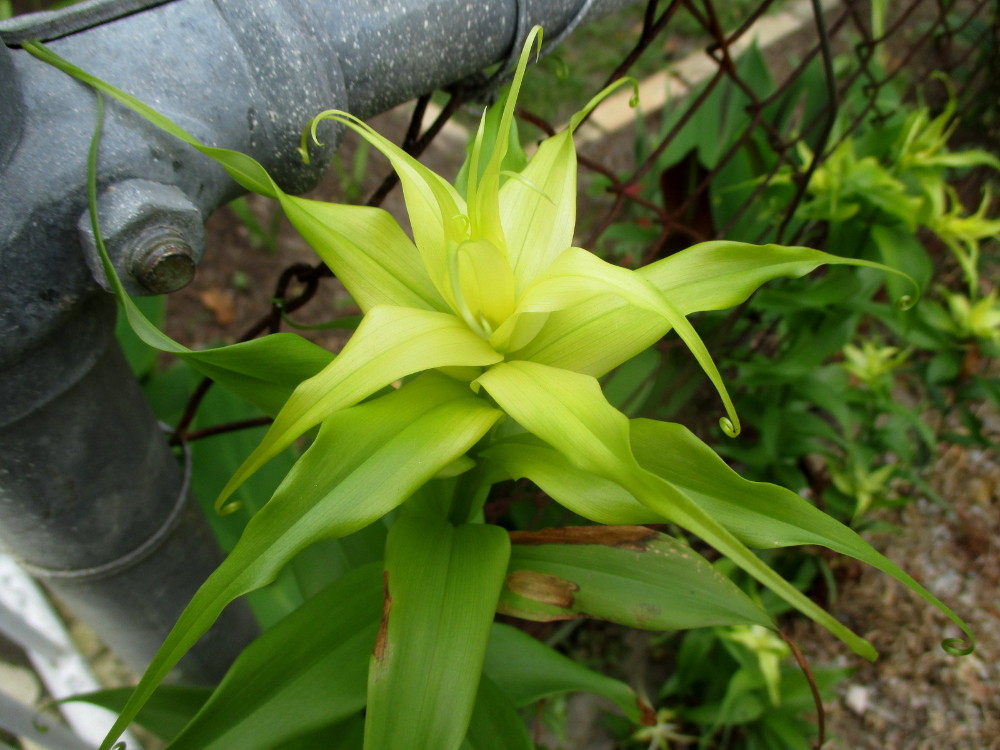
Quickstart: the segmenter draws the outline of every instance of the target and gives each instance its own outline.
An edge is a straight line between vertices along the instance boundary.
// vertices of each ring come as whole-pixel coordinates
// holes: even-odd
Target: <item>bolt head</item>
[[[194,251],[181,234],[170,227],[154,227],[139,236],[128,253],[130,260],[129,273],[151,294],[164,294],[176,291],[188,285],[195,277],[196,265]]]

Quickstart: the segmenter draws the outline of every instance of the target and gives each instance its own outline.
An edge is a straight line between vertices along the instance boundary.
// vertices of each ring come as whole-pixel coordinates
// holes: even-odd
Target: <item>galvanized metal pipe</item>
[[[541,22],[551,37],[576,21],[582,8],[592,17],[617,10],[633,0],[490,1],[426,0],[405,3],[335,2],[324,0],[130,0],[125,4],[93,0],[76,16],[13,19],[0,30],[0,198],[0,542],[73,606],[114,649],[139,669],[147,663],[174,619],[220,558],[203,519],[184,504],[184,477],[112,338],[114,308],[80,222],[85,213],[85,157],[96,114],[93,92],[16,48],[35,28],[63,56],[159,109],[205,142],[241,150],[264,164],[285,190],[300,193],[319,182],[337,141],[331,127],[308,167],[295,152],[301,127],[319,110],[336,106],[366,117],[485,68],[516,50],[518,28]],[[115,104],[110,107],[100,152],[101,213],[114,261],[132,293],[167,292],[189,277],[202,253],[201,221],[241,191],[218,166]],[[185,678],[216,679],[255,631],[248,610],[237,606],[224,615],[230,620],[193,651]]]

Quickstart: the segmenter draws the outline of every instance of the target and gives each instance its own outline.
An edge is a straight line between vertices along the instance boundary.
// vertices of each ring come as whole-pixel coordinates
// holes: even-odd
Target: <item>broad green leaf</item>
[[[251,644],[240,655],[202,709],[169,746],[170,750],[208,750],[215,749],[270,750],[293,738],[343,720],[360,711],[365,704],[368,661],[377,632],[382,606],[382,576],[379,564],[371,564],[343,576]]]
[[[535,750],[535,746],[531,739],[526,726],[516,707],[509,697],[483,673],[481,677],[473,711],[466,736],[461,746],[461,750]]]
[[[283,210],[293,225],[344,285],[364,312],[378,305],[391,305],[445,311],[446,305],[425,271],[416,247],[392,216],[382,209],[359,206],[347,206],[283,195],[281,201]]]
[[[643,467],[672,484],[747,544],[767,548],[795,545],[820,545],[862,561],[888,574],[932,604],[962,629],[968,640],[967,646],[954,639],[948,639],[942,645],[953,653],[972,648],[974,638],[968,626],[945,604],[847,527],[821,511],[790,490],[775,485],[747,481],[727,466],[712,450],[681,425],[638,419],[631,424],[632,445],[637,459]]]
[[[386,396],[337,413],[325,422],[315,442],[297,463],[268,503],[249,523],[239,543],[195,595],[167,637],[101,749],[107,750],[171,669],[212,624],[232,599],[270,583],[289,560],[313,542],[347,535],[362,528],[398,506],[418,488],[472,447],[499,418],[500,413],[469,393],[466,385],[431,373]]]
[[[676,630],[723,625],[759,625],[772,629],[776,627],[768,615],[732,582],[686,544],[642,526],[582,526],[531,532],[511,532],[512,551],[499,612],[528,619],[546,621],[592,617],[642,629]]]
[[[519,709],[551,696],[569,692],[588,692],[605,698],[618,705],[633,723],[639,724],[652,709],[640,702],[634,691],[625,683],[590,669],[558,652],[522,631],[510,626],[494,623],[484,665],[484,672]]]
[[[358,713],[350,718],[336,724],[324,727],[286,742],[280,746],[280,750],[363,750],[364,718],[363,713]]]
[[[160,686],[135,718],[135,723],[164,740],[169,741],[176,737],[205,704],[212,694],[213,689],[209,687],[169,685]],[[133,691],[128,686],[79,694],[56,701],[59,703],[84,702],[99,706],[115,712],[121,712],[126,705]]]
[[[338,410],[351,405],[405,376],[439,367],[488,365],[501,360],[500,356],[453,315],[432,311],[385,306],[371,309],[341,353],[321,372],[298,386],[259,445],[234,475],[216,501],[217,508],[222,508],[227,498],[243,481],[305,432]]]
[[[723,526],[688,497],[660,477],[644,470],[630,451],[628,419],[605,401],[596,380],[588,376],[528,362],[509,362],[492,367],[476,381],[522,426],[564,454],[576,465],[618,483],[643,504],[663,517],[697,535],[790,604],[829,630],[859,654],[871,659],[877,656],[870,644],[857,636],[797,590],[760,560]]]
[[[365,747],[374,750],[456,750],[461,744],[468,729],[494,614],[509,555],[509,539],[501,528],[474,523],[456,527],[434,516],[404,512],[390,530],[386,548],[384,610],[369,673]]]

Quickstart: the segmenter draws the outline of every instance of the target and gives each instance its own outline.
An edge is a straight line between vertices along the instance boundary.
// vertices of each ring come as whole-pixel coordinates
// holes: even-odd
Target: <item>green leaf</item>
[[[666,520],[677,524],[700,537],[790,604],[829,630],[854,650],[867,658],[875,658],[874,649],[810,600],[762,562],[722,525],[673,485],[642,468],[631,453],[628,419],[605,401],[596,380],[591,377],[528,362],[509,362],[492,367],[477,380],[507,413],[528,430],[561,452],[576,465],[618,483],[638,500]]]
[[[218,348],[199,351],[173,351],[200,372],[253,404],[269,415],[277,414],[295,389],[304,381],[314,376],[332,362],[333,354],[294,333],[278,333],[258,339]],[[133,326],[143,327],[143,323],[133,320]],[[161,347],[164,352],[173,349]]]
[[[488,365],[500,360],[500,356],[453,315],[420,309],[379,306],[370,310],[344,349],[324,370],[299,385],[280,412],[262,441],[226,485],[216,502],[216,508],[222,508],[227,498],[243,481],[305,432],[338,410],[351,405],[405,376],[439,367]]]
[[[38,42],[30,41],[22,44],[22,48],[41,60],[113,98],[162,130],[195,148],[221,165],[235,181],[249,191],[276,198],[281,192],[262,166],[247,155],[227,149],[206,147],[186,131],[155,110],[129,94],[87,73]]]
[[[893,268],[897,268],[905,272],[924,289],[930,283],[934,272],[933,263],[923,243],[919,241],[914,233],[906,230],[901,226],[878,223],[871,228],[870,235],[882,261]],[[897,297],[905,292],[902,288],[904,281],[895,276],[888,279],[888,287],[892,296]]]
[[[754,624],[775,629],[772,619],[741,590],[686,544],[641,526],[580,526],[534,532],[511,532],[512,552],[499,612],[528,619],[546,621],[593,617],[641,629],[678,630],[719,625]]]
[[[375,640],[382,607],[382,577],[379,565],[371,564],[346,574],[252,643],[240,655],[206,704],[169,746],[170,750],[203,750],[233,748],[244,750],[269,750],[293,738],[346,719],[364,708],[370,651]]]
[[[639,419],[632,422],[632,445],[637,459],[642,466],[672,484],[743,541],[754,546],[770,548],[783,546],[817,544],[862,561],[891,576],[932,604],[962,629],[968,639],[968,645],[956,639],[947,639],[942,645],[950,652],[970,651],[975,641],[971,630],[953,611],[906,573],[863,540],[853,531],[813,506],[790,490],[774,485],[747,481],[734,472],[707,446],[681,425]]]
[[[623,682],[592,670],[558,652],[522,631],[507,625],[494,623],[484,665],[484,672],[518,708],[526,707],[548,697],[569,692],[588,692],[605,698],[618,705],[633,723],[638,724],[651,709],[640,702],[634,691]]]
[[[502,528],[471,523],[456,528],[436,517],[405,512],[390,530],[386,551],[384,614],[369,671],[365,747],[374,750],[446,750],[458,748],[467,733],[492,622],[509,554],[509,540]]]
[[[360,713],[344,721],[314,731],[300,736],[281,745],[279,750],[356,750],[362,750],[363,746],[364,722],[364,716]]]
[[[473,711],[465,739],[461,746],[462,750],[536,750],[532,741],[524,722],[510,698],[491,680],[484,673],[481,677]]]
[[[206,687],[171,685],[161,685],[135,718],[135,723],[164,740],[170,741],[179,734],[204,705],[213,692],[212,688]],[[57,703],[84,702],[103,707],[114,712],[120,712],[126,705],[132,692],[132,688],[122,687],[79,694],[59,700]]]
[[[500,413],[469,393],[467,386],[442,376],[429,374],[388,395],[335,414],[325,422],[314,444],[300,459],[265,507],[251,520],[236,547],[196,593],[160,649],[101,749],[107,750],[168,672],[215,621],[225,606],[235,598],[270,583],[289,560],[313,542],[344,536],[360,529],[392,510],[443,468],[465,453],[498,420]]]

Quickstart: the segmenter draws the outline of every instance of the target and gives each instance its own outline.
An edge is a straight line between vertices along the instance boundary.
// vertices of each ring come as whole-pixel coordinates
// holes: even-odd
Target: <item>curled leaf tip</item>
[[[741,427],[738,422],[734,423],[734,421],[728,417],[721,417],[719,420],[719,424],[722,430],[728,437],[733,438],[737,437],[741,432]]]
[[[971,636],[966,639],[958,638],[950,638],[944,639],[941,643],[942,649],[952,656],[967,656],[974,652],[976,646],[974,641]]]
[[[633,92],[629,100],[629,104],[630,108],[636,108],[640,101],[640,91],[637,79],[630,77],[626,77],[626,80],[631,82],[633,88]]]
[[[239,510],[243,507],[242,501],[229,501],[231,502],[216,503],[216,512],[219,516],[223,516],[231,514]]]
[[[525,44],[525,49],[530,49],[533,41],[534,41],[534,46],[535,60],[537,62],[541,55],[544,35],[542,26],[536,24],[529,32],[529,34]],[[534,40],[532,40],[532,35],[534,35]]]
[[[896,301],[896,306],[899,310],[904,311],[910,310],[916,303],[918,299],[918,295],[904,295]]]

